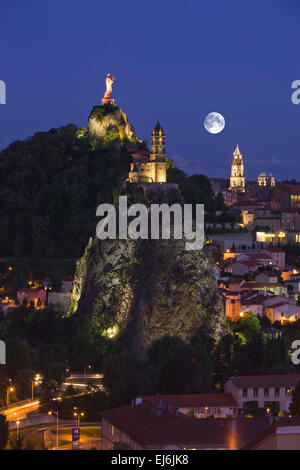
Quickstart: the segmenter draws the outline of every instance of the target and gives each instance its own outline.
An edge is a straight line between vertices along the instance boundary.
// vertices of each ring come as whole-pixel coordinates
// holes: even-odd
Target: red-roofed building
[[[20,304],[22,304],[25,299],[27,299],[28,303],[33,302],[35,307],[38,308],[42,308],[46,302],[46,292],[44,288],[37,288],[35,289],[25,288],[17,291],[17,298]]]
[[[139,398],[130,405],[126,405],[101,412],[102,424],[102,450],[111,450],[115,442],[121,441],[129,444],[133,450],[148,450],[152,449],[171,450],[233,450],[251,448],[259,448],[259,445],[265,446],[266,439],[272,437],[274,432],[274,423],[271,417],[222,419],[222,418],[208,419],[193,419],[175,410],[156,406]],[[300,439],[294,438],[283,443],[277,439],[277,448],[293,448],[300,449]],[[297,418],[288,422],[284,419],[279,419],[278,424],[296,424]]]
[[[197,418],[207,418],[208,416],[221,417],[225,418],[229,416],[237,416],[237,404],[231,394],[217,393],[211,393],[209,394],[196,394],[174,395],[163,395],[143,396],[143,401],[148,402],[154,405],[168,406],[171,410],[177,408],[180,413],[187,414],[191,413]]]
[[[61,279],[62,284],[61,291],[64,292],[71,292],[73,288],[74,278],[73,276],[67,276]]]
[[[285,251],[278,247],[271,247],[262,251],[271,257],[273,261],[274,265],[279,266],[277,267],[281,270],[285,269]]]

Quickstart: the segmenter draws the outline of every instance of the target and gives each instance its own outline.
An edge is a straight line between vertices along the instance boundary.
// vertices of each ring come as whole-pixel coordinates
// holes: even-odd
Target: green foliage
[[[128,354],[124,355],[109,355],[104,362],[104,366],[103,370],[104,376],[104,380],[103,384],[109,395],[113,406],[118,406],[123,404],[127,404],[138,395],[151,394],[156,393],[149,378],[149,373],[143,362]]]
[[[236,323],[236,327],[239,333],[240,333],[245,337],[246,341],[250,341],[253,337],[259,333],[260,329],[260,322],[259,318],[250,311],[246,311],[248,312],[244,312],[243,316],[239,318],[239,319]]]
[[[193,175],[185,178],[183,182],[180,185],[181,192],[183,196],[186,203],[193,204],[204,204],[205,210],[210,211],[216,210],[217,205],[215,200],[213,191],[209,180],[206,176],[202,175]]]
[[[94,106],[91,113],[91,116],[94,116],[97,120],[101,121],[105,116],[110,115],[114,115],[118,110],[118,108],[112,104],[111,103],[107,103],[101,106]]]
[[[97,222],[96,209],[101,202],[112,202],[112,191],[118,185],[121,175],[129,171],[130,157],[125,146],[121,146],[119,155],[109,146],[115,136],[109,131],[103,142],[96,141],[80,131],[75,125],[71,124],[60,128],[38,133],[24,141],[16,141],[0,153],[0,193],[2,208],[0,219],[1,224],[0,241],[0,256],[17,256],[30,255],[48,257],[80,257],[90,237],[94,235]]]
[[[202,338],[199,342],[195,339],[192,345],[187,344],[178,337],[170,336],[166,336],[153,342],[148,352],[148,367],[152,372],[153,382],[156,390],[161,394],[176,393],[204,393],[210,391],[212,387],[212,363],[210,354]]]
[[[105,135],[102,141],[102,148],[106,148],[113,142],[117,139],[119,138],[119,134],[117,131],[109,130],[108,130]]]
[[[176,183],[180,185],[183,183],[186,177],[185,173],[177,168],[172,159],[168,158],[166,158],[167,166],[167,181],[172,183]]]

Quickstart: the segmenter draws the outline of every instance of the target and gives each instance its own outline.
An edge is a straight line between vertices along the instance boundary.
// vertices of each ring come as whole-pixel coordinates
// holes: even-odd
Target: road
[[[2,413],[6,415],[7,419],[9,422],[18,420],[26,418],[27,414],[35,411],[39,408],[39,401],[35,401],[28,403],[17,406],[11,407],[7,410],[2,411]]]
[[[56,435],[57,429],[55,425],[50,425],[43,426],[38,429],[31,431],[32,435],[40,435],[47,431],[51,434],[51,438],[48,433],[48,440],[52,441],[52,446],[50,443],[50,449],[54,450],[72,450],[72,429],[74,426],[74,419],[72,423],[65,421],[59,425],[59,445],[58,449],[54,447],[56,443]],[[86,423],[80,423],[80,427],[81,431],[80,436],[80,440],[79,444],[81,449],[87,449],[91,447],[99,449],[101,448],[101,422],[88,422]]]

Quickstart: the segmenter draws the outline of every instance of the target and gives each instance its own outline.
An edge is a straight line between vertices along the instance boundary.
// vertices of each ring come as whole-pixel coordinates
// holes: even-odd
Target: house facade
[[[247,376],[231,377],[226,383],[224,389],[225,393],[230,393],[236,401],[240,410],[247,408],[248,402],[257,402],[258,408],[269,408],[276,403],[279,411],[288,412],[292,399],[292,391],[300,380],[300,375],[296,374],[289,374],[287,375],[276,375],[254,376]]]

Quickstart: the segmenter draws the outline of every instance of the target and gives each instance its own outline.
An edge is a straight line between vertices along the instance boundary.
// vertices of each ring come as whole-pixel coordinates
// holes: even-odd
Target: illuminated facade
[[[275,180],[274,176],[270,173],[266,171],[263,171],[258,177],[257,182],[259,186],[266,187],[274,187],[275,185]]]
[[[229,189],[233,191],[241,192],[245,192],[245,185],[244,168],[242,155],[239,149],[238,144],[233,154],[233,158],[231,168],[230,186]]]
[[[151,139],[151,148],[150,155],[144,151],[139,152],[132,155],[133,161],[131,164],[128,182],[133,183],[141,182],[148,183],[166,183],[166,139],[165,132],[158,121],[152,132]]]

